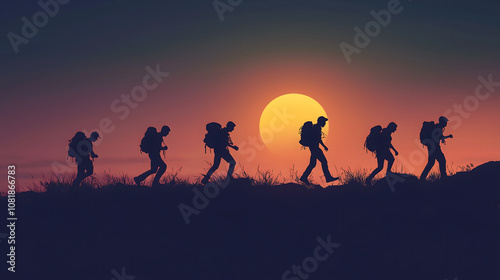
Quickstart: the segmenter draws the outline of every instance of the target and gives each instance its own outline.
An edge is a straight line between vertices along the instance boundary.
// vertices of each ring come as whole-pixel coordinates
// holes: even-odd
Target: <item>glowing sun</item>
[[[263,142],[270,151],[281,155],[285,155],[299,150],[301,146],[299,143],[300,138],[299,129],[306,121],[312,121],[316,123],[318,116],[328,116],[322,106],[315,100],[309,96],[293,93],[280,96],[271,101],[265,108],[262,113],[259,124],[260,134]],[[329,127],[328,122],[322,130],[326,135],[328,133]]]

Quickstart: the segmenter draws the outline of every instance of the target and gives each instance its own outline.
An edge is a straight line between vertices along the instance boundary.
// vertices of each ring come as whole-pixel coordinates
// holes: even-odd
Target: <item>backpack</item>
[[[434,121],[429,121],[431,122],[424,121],[420,132],[420,142],[424,145],[430,145],[429,141],[434,142],[432,139],[433,139],[433,132],[436,127],[436,123],[435,125]]]
[[[313,125],[312,121],[308,121],[303,124],[303,126],[299,129],[299,133],[301,137],[301,138],[299,142],[302,146],[307,147],[311,146],[314,142],[314,136]]]
[[[144,136],[141,141],[140,147],[140,151],[146,153],[150,153],[155,149],[153,141],[152,141],[154,138],[158,133],[155,127],[149,127],[146,131]]]
[[[365,149],[373,153],[374,152],[380,147],[380,135],[382,131],[382,127],[381,125],[377,125],[377,126],[372,127],[369,134],[366,138],[364,145]]]
[[[207,146],[208,147],[212,149],[216,147],[225,146],[223,145],[227,146],[227,138],[224,144],[224,135],[222,135],[222,125],[216,122],[211,122],[206,125],[206,130],[207,132],[203,141],[205,144],[205,150]]]
[[[87,138],[83,132],[80,131],[76,133],[73,138],[69,140],[69,142],[68,157],[75,158],[79,156],[79,148],[79,143],[83,140],[87,139]]]

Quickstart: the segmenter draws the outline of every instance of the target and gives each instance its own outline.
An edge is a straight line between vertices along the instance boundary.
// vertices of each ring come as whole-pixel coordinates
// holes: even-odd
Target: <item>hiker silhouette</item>
[[[317,119],[317,123],[313,125],[310,121],[305,123],[300,130],[301,138],[300,142],[303,146],[308,147],[311,153],[310,160],[309,164],[303,174],[300,178],[300,182],[301,181],[308,185],[311,183],[307,179],[316,165],[318,159],[321,163],[326,182],[330,182],[340,179],[337,177],[333,177],[330,173],[328,166],[327,160],[323,152],[319,147],[320,143],[327,152],[328,148],[324,144],[322,138],[323,134],[321,128],[325,126],[328,119],[322,116]]]
[[[143,181],[149,176],[156,173],[151,186],[157,186],[161,177],[165,172],[167,167],[160,154],[160,152],[168,149],[168,147],[163,145],[163,137],[165,137],[169,134],[171,130],[168,126],[163,126],[159,134],[155,127],[149,127],[146,132],[145,135],[141,141],[140,147],[141,151],[147,153],[150,159],[151,163],[151,169],[134,178],[134,182],[140,187],[142,181]]]
[[[439,168],[441,175],[442,179],[447,177],[446,168],[446,159],[441,149],[440,143],[445,144],[445,140],[448,138],[453,138],[453,135],[444,136],[443,133],[446,126],[447,126],[448,120],[445,116],[441,116],[438,123],[430,122],[424,122],[420,133],[420,137],[421,143],[427,147],[428,153],[428,162],[423,171],[420,177],[420,180],[425,180],[428,174],[434,165],[436,160],[437,160],[439,164]]]
[[[233,131],[236,125],[230,120],[223,129],[220,124],[213,122],[206,125],[207,134],[206,134],[204,139],[205,145],[214,150],[214,161],[212,166],[204,177],[201,181],[202,184],[207,184],[210,178],[215,171],[219,168],[221,160],[222,159],[229,163],[229,166],[226,178],[226,181],[231,179],[236,163],[234,159],[230,153],[228,147],[230,147],[237,151],[239,148],[233,144],[229,134]]]
[[[88,139],[83,132],[77,132],[73,138],[69,141],[69,145],[68,156],[76,159],[77,165],[77,175],[72,184],[72,187],[77,187],[86,178],[90,176],[94,173],[93,159],[99,156],[93,152],[93,143],[101,136],[96,132],[92,132],[90,137]]]
[[[396,156],[399,154],[392,144],[392,138],[391,134],[397,130],[397,123],[392,122],[385,128],[381,130],[381,126],[376,126],[372,128],[370,133],[367,138],[365,143],[365,147],[370,151],[374,152],[377,160],[377,168],[367,177],[366,182],[367,185],[371,185],[373,179],[379,172],[383,170],[385,159],[388,162],[386,174],[390,174],[395,159],[390,149],[394,150]]]

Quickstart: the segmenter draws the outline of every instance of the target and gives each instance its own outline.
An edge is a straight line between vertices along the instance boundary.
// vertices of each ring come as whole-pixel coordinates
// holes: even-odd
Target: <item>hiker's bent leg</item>
[[[212,166],[206,174],[204,179],[208,180],[212,175],[219,167],[220,166],[221,158],[222,158],[220,152],[215,151],[214,154],[214,162]]]
[[[234,171],[236,163],[236,161],[234,159],[229,162],[229,166],[227,174],[227,178],[232,178],[232,175]]]
[[[222,157],[225,161],[229,163],[229,166],[226,179],[229,178],[231,178],[235,168],[236,162],[229,152],[228,150],[226,154],[225,152]]]
[[[386,170],[386,175],[390,173],[392,173],[392,167],[394,163],[395,159],[391,152],[389,151],[386,157],[387,162],[388,160],[387,172]]]
[[[81,182],[85,177],[84,176],[85,172],[85,168],[81,161],[78,165],[77,169],[77,173],[76,177],[73,182],[72,185],[74,187],[79,186]]]
[[[93,174],[93,165],[91,165],[85,168],[85,170],[86,170],[83,175],[81,181],[82,181],[89,177]]]
[[[433,153],[430,153],[430,148],[428,148],[429,150],[428,162],[423,171],[420,177],[420,180],[425,180],[428,174],[434,165],[436,159]]]
[[[318,149],[320,150],[316,151],[317,155],[316,154],[317,159],[321,162],[322,166],[322,170],[324,175],[327,179],[332,177],[331,173],[330,173],[327,160],[322,150]]]
[[[384,157],[380,156],[377,156],[377,168],[368,176],[366,180],[367,184],[371,184],[372,179],[381,171],[383,170],[384,162]]]
[[[156,158],[155,154],[149,154],[149,157],[151,162],[151,166],[150,170],[147,171],[136,177],[137,181],[140,182],[144,181],[147,177],[157,172],[159,166],[157,158],[160,157],[160,161],[161,159],[159,153]]]
[[[73,186],[79,186],[84,179],[92,175],[93,173],[93,166],[92,161],[88,158],[82,158],[78,164],[78,172],[76,177],[74,181],[73,182]]]
[[[439,165],[440,172],[441,176],[441,178],[447,177],[446,164],[446,160],[444,155],[442,151],[439,149],[436,154],[436,160],[438,161]]]
[[[157,170],[149,170],[136,177],[137,179],[137,181],[141,182],[143,181],[149,176],[157,172],[155,171]]]
[[[82,178],[77,175],[77,176],[74,180],[72,184],[72,187],[78,187],[83,179],[84,178]]]
[[[310,160],[309,164],[301,177],[307,179],[316,165],[316,161],[317,159],[315,155],[313,153],[311,149],[311,153]]]
[[[86,168],[85,177],[86,178],[92,175],[93,175],[94,171],[94,167],[92,162],[90,160],[87,164]]]
[[[158,171],[157,171],[153,181],[153,185],[159,184],[159,181],[162,175],[165,173],[167,166],[164,161],[160,158],[160,162],[158,162]]]

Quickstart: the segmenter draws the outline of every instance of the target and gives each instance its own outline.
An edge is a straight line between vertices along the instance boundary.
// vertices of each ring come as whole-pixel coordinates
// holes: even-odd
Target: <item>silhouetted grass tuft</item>
[[[353,170],[349,167],[345,169],[341,167],[341,172],[339,176],[340,178],[339,180],[342,185],[358,184],[362,185],[366,182],[365,181],[368,176],[368,170],[364,168],[363,169]]]
[[[69,188],[73,180],[76,175],[67,173],[59,174],[52,173],[50,177],[46,177],[44,174],[38,184],[33,184],[26,187],[31,191],[36,192],[52,192],[57,191],[59,192]]]
[[[180,175],[182,171],[182,167],[177,170],[171,169],[171,172],[166,172],[164,176],[160,179],[160,184],[167,185],[167,186],[182,185],[188,185],[190,184],[189,179],[183,178]]]
[[[134,183],[132,179],[129,176],[122,173],[112,174],[109,172],[104,172],[104,177],[102,181],[97,183],[101,186],[99,187],[118,185],[133,185]]]
[[[279,185],[284,183],[285,181],[280,172],[277,176],[275,176],[273,171],[269,170],[261,170],[258,167],[256,177],[254,180],[254,184],[256,185],[263,186],[274,186]]]

